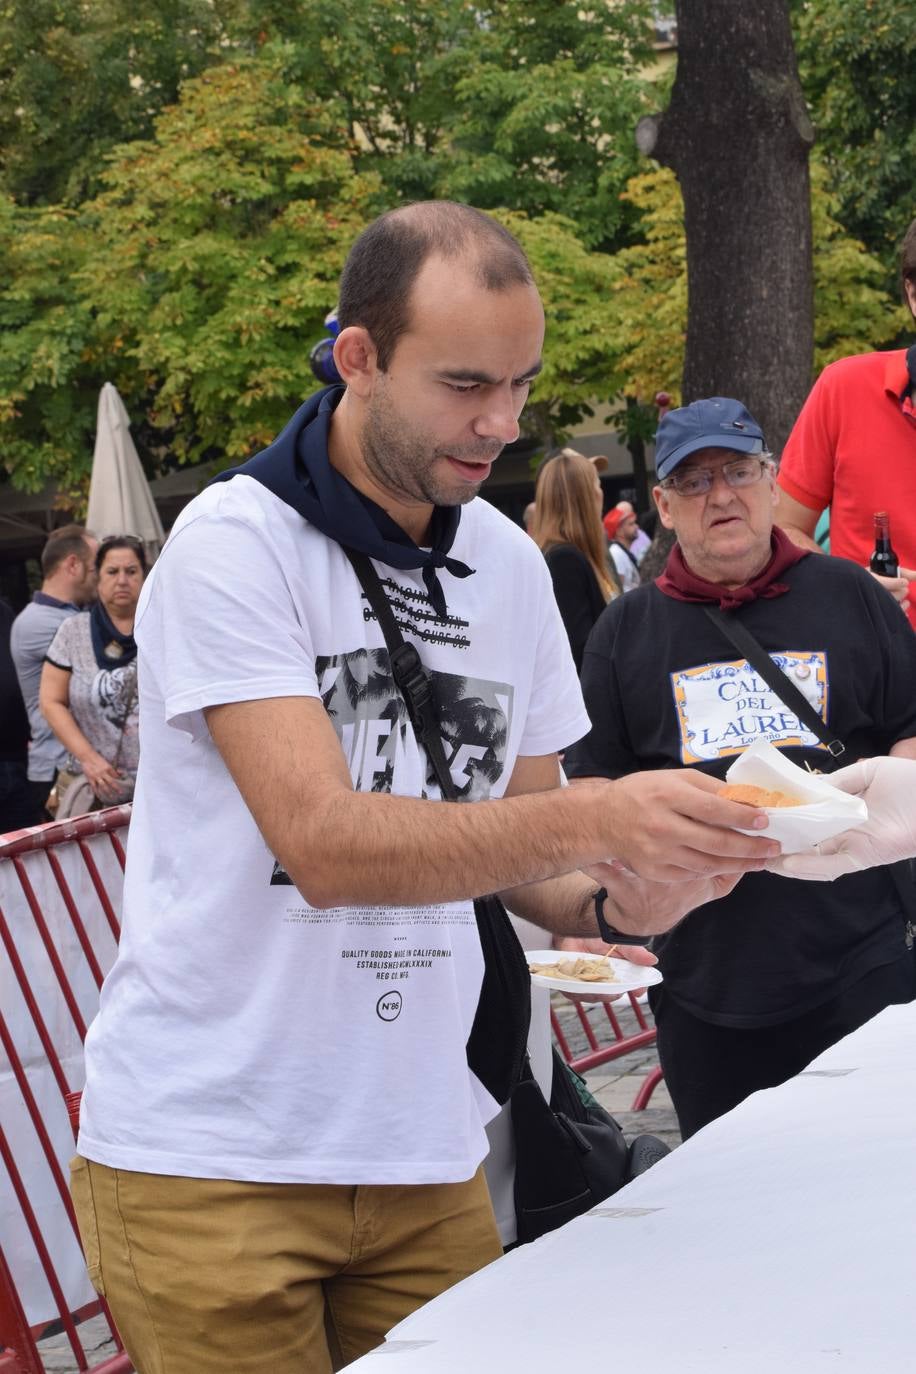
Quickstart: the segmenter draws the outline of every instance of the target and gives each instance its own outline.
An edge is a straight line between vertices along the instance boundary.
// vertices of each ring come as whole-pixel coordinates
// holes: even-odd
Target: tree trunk
[[[738,397],[762,425],[771,449],[779,453],[810,386],[813,357],[813,302],[808,154],[814,136],[798,77],[786,0],[677,0],[678,66],[670,104],[663,116],[640,122],[639,146],[676,172],[684,198],[689,302],[683,391],[685,402],[707,395]]]

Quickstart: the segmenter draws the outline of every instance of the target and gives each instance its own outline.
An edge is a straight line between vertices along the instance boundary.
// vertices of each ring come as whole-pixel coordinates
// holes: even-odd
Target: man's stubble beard
[[[398,499],[444,506],[467,504],[477,495],[482,484],[455,484],[454,488],[436,480],[434,464],[445,451],[436,449],[427,438],[412,430],[381,388],[367,406],[362,438],[362,454],[369,473],[378,484]],[[460,459],[490,461],[502,451],[503,445],[481,440],[478,445],[462,445],[448,450],[448,454]]]

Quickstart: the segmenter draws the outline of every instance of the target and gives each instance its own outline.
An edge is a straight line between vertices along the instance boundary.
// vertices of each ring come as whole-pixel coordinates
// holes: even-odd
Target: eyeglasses
[[[764,472],[771,464],[772,454],[766,454],[737,458],[722,465],[717,471],[701,468],[694,468],[682,473],[675,473],[660,483],[662,490],[673,489],[679,496],[696,497],[707,494],[712,488],[718,471],[730,488],[739,489],[755,484],[762,478]]]

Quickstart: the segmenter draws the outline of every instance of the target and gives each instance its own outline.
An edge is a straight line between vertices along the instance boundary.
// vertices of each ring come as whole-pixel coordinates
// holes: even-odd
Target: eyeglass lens
[[[727,485],[732,488],[741,488],[759,481],[766,465],[766,460],[756,457],[737,459],[724,465],[719,469]],[[715,474],[712,470],[698,468],[682,474],[673,474],[670,480],[671,484],[679,494],[692,496],[709,493],[713,485]]]

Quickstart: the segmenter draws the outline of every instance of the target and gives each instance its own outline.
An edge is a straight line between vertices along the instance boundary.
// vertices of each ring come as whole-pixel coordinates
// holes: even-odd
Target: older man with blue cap
[[[820,771],[880,754],[916,758],[916,638],[886,591],[853,562],[807,556],[773,525],[776,467],[760,426],[739,401],[715,396],[669,412],[657,432],[655,498],[661,521],[678,539],[661,577],[610,604],[593,629],[583,659],[582,682],[592,729],[564,758],[570,778],[617,778],[641,769],[692,767],[721,779],[732,761],[758,739],[768,740],[796,764]],[[723,898],[699,908],[655,944],[665,981],[651,993],[661,1062],[685,1137],[756,1090],[785,1081],[833,1043],[891,1003],[912,1000],[916,992],[913,955],[914,889],[905,865],[884,865],[822,883],[787,877],[784,871],[746,874]]]

